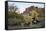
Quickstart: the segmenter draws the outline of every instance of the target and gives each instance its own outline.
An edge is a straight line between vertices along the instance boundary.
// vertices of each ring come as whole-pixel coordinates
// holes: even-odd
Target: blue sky
[[[43,8],[44,6],[44,4],[40,4],[34,3],[28,3],[16,2],[8,2],[8,4],[9,6],[13,4],[17,6],[19,8],[25,8],[31,6],[36,6],[40,8]]]
[[[15,7],[16,5],[17,7],[20,11],[22,13],[25,9],[26,8],[30,7],[31,6],[35,6],[40,8],[44,8],[44,4],[40,4],[34,3],[28,3],[16,2],[8,2],[8,6],[11,6],[13,3]]]

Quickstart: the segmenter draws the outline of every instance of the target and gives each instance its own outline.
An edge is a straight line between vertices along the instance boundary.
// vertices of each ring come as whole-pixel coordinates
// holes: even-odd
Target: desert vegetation
[[[45,18],[45,12],[44,8],[40,8],[32,6],[28,7],[30,8],[26,8],[26,9],[22,14],[18,14],[16,11],[19,9],[15,6],[14,8],[14,6],[10,6],[9,9],[11,11],[8,11],[8,26],[21,26],[19,27],[23,26],[21,27],[27,26],[31,27],[31,26],[33,23],[36,24],[41,21],[41,20]],[[27,10],[28,9],[28,13],[26,12]],[[32,10],[29,10],[30,9]]]

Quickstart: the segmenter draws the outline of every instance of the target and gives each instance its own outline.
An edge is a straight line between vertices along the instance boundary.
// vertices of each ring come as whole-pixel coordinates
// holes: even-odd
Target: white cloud
[[[23,13],[25,10],[25,8],[21,8],[16,11],[18,13]]]

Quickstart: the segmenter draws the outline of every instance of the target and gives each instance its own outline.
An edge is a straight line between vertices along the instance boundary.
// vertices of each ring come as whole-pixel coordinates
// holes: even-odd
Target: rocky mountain
[[[45,14],[45,9],[44,8],[40,8],[32,6],[31,6],[27,8],[26,8],[24,12],[22,13],[25,15],[29,14],[32,10],[37,10],[35,11],[41,14]]]

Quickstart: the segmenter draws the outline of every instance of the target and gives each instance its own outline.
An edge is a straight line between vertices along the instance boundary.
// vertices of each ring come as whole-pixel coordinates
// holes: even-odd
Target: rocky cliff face
[[[31,7],[28,7],[28,9],[27,7],[23,13],[24,14],[26,14],[30,12],[31,11]]]
[[[41,14],[45,14],[45,12],[44,8],[40,8],[32,6],[31,6],[27,8],[26,9],[22,14],[26,15],[30,13],[32,10],[37,10],[35,11]]]

